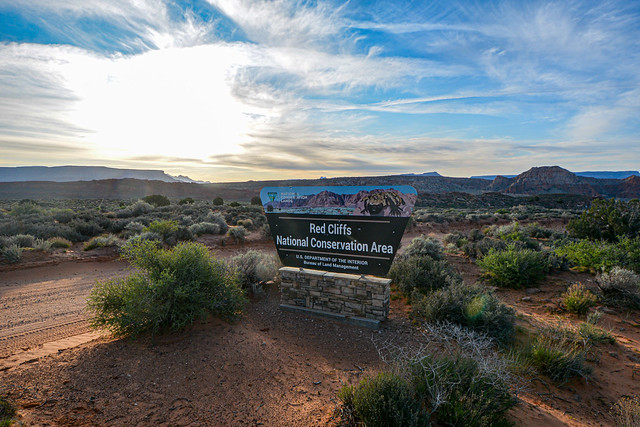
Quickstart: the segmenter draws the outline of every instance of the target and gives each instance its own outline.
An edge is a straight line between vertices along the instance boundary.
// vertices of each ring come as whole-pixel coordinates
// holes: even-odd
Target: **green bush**
[[[222,206],[224,203],[223,199],[221,197],[217,197],[215,198],[214,198],[212,203],[213,203],[214,206]]]
[[[181,205],[192,204],[195,202],[193,198],[189,197],[185,197],[187,198],[180,199],[178,203],[178,205]]]
[[[614,419],[616,427],[636,427],[640,426],[640,397],[636,396],[624,396],[617,401],[612,408],[611,413]]]
[[[156,207],[169,206],[170,204],[170,200],[165,196],[164,195],[154,194],[155,195],[150,195],[142,198],[143,201],[152,205]]]
[[[247,289],[252,288],[258,283],[273,279],[278,273],[278,263],[274,256],[255,250],[250,250],[242,254],[232,257],[230,261],[230,265],[236,273],[242,287]]]
[[[215,212],[209,212],[204,218],[203,222],[215,224],[219,225],[219,230],[217,234],[221,234],[222,235],[228,232],[229,227],[223,215],[218,212],[214,213]]]
[[[548,270],[548,266],[546,257],[544,253],[535,251],[528,249],[516,249],[511,244],[506,251],[499,251],[492,250],[484,257],[476,261],[478,265],[483,271],[486,277],[493,284],[497,286],[518,289],[524,287],[536,286],[545,277]]]
[[[140,216],[144,214],[146,214],[152,211],[153,211],[153,206],[150,204],[142,200],[140,200],[131,205],[131,206],[128,211],[131,215],[136,216]]]
[[[154,242],[137,239],[127,243],[122,250],[122,256],[139,270],[126,278],[100,282],[95,286],[89,298],[88,307],[93,314],[91,323],[94,328],[107,328],[117,336],[136,335],[150,330],[153,335],[165,329],[178,330],[190,324],[197,318],[210,314],[229,317],[238,316],[246,300],[233,274],[229,272],[224,263],[211,258],[205,245],[194,243],[182,243],[169,250],[162,249]]]
[[[507,249],[507,244],[503,241],[494,239],[487,238],[480,240],[472,242],[472,241],[463,242],[461,248],[466,256],[470,258],[481,258],[487,255],[491,250],[498,251],[502,251]]]
[[[229,206],[234,207],[240,207],[241,205],[240,203],[236,201],[233,201],[229,203]]]
[[[408,258],[411,257],[422,257],[427,256],[435,260],[440,260],[444,259],[444,253],[442,244],[438,240],[428,237],[420,236],[413,239],[403,252],[402,257]]]
[[[13,242],[22,248],[30,248],[34,246],[35,241],[35,237],[31,235],[27,234],[20,234],[13,236]]]
[[[421,408],[421,399],[415,396],[411,386],[406,380],[392,373],[383,372],[373,379],[364,378],[357,386],[345,386],[338,395],[342,402],[343,423],[347,425],[382,426],[419,426],[428,425],[428,414]]]
[[[423,296],[415,294],[412,298],[412,317],[431,323],[446,321],[475,330],[492,338],[502,344],[510,342],[515,334],[515,311],[500,301],[493,293],[479,285],[469,285],[459,282],[434,292],[429,295]]]
[[[597,276],[596,281],[603,299],[607,305],[625,307],[635,309],[640,309],[640,276],[631,271],[619,267],[615,267],[608,273],[605,272]]]
[[[505,417],[505,412],[515,404],[515,400],[511,394],[509,387],[499,376],[481,371],[476,360],[464,357],[442,357],[436,358],[429,356],[414,363],[412,376],[416,392],[424,398],[426,407],[433,411],[432,418],[438,425],[463,426],[505,426],[512,425]],[[429,399],[434,390],[444,391],[443,402],[434,408],[433,398]]]
[[[72,242],[62,237],[53,237],[47,240],[50,242],[52,250],[53,249],[59,249],[57,248],[67,249],[71,247],[72,246]]]
[[[207,222],[200,222],[190,226],[189,229],[194,235],[199,236],[208,234],[211,235],[220,234],[220,226],[221,225]]]
[[[121,239],[116,236],[112,234],[107,235],[92,237],[88,242],[85,243],[83,250],[87,251],[98,248],[105,247],[120,247],[123,243]]]
[[[565,340],[555,340],[542,334],[534,340],[531,350],[530,357],[531,364],[535,367],[542,373],[551,378],[553,382],[563,383],[573,377],[580,376],[587,376],[591,373],[591,369],[585,365],[586,356],[586,352],[583,348],[576,344]]]
[[[596,304],[597,300],[596,296],[590,291],[585,288],[583,284],[577,283],[570,286],[562,296],[563,303],[567,311],[580,315],[586,314],[590,307],[594,306]]]
[[[435,260],[428,256],[412,256],[408,257],[399,257],[394,262],[388,274],[388,276],[404,295],[411,298],[414,289],[422,293],[427,293],[431,291],[445,287],[455,283],[460,283],[463,279],[446,260]]]
[[[251,198],[250,204],[253,205],[262,206],[261,198],[259,196],[255,196]]]
[[[229,229],[228,234],[231,237],[238,243],[244,243],[246,239],[248,232],[246,228],[242,226],[237,226]]]
[[[179,227],[177,221],[173,220],[155,220],[147,226],[143,228],[143,233],[155,233],[161,236],[162,241],[170,245],[174,245],[177,241],[177,237],[176,235]]]
[[[640,200],[636,199],[626,202],[613,199],[606,200],[598,199],[594,200],[590,208],[582,213],[579,218],[571,220],[567,225],[567,230],[569,234],[580,239],[599,240],[606,240],[610,242],[614,242],[623,237],[633,238],[640,237]]]
[[[9,245],[11,246],[0,249],[0,253],[3,257],[8,263],[13,264],[17,263],[21,260],[22,254],[22,248],[16,244]]]

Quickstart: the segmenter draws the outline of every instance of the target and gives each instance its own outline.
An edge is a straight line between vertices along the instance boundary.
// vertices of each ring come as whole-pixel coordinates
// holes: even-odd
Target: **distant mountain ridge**
[[[640,176],[640,171],[585,171],[583,172],[572,172],[576,175],[582,177],[588,177],[602,179],[623,179],[627,178],[631,176]],[[513,178],[518,175],[480,175],[478,176],[471,176],[471,178],[479,179],[494,180],[497,176],[501,176],[507,178]]]
[[[168,182],[205,183],[202,181],[196,181],[186,176],[180,175],[174,177],[161,170],[122,169],[99,166],[55,166],[51,167],[41,166],[25,166],[21,167],[0,167],[0,182],[22,182],[37,181],[60,182],[89,181],[95,180],[116,179],[130,179],[153,180]]]
[[[496,193],[512,196],[567,194],[578,195],[588,198],[594,197],[640,198],[640,175],[631,175],[623,179],[603,178],[580,176],[558,166],[546,166],[533,168],[514,177],[497,176],[492,180],[477,178],[458,178],[438,176],[404,175],[310,179],[297,179],[198,184],[178,181],[161,171],[151,171],[162,175],[144,174],[144,179],[134,178],[101,180],[94,176],[90,181],[59,182],[43,181],[0,182],[0,199],[21,199],[25,198],[40,199],[133,199],[152,194],[160,194],[176,198],[190,197],[204,199],[212,199],[219,196],[227,200],[249,200],[259,194],[261,188],[268,186],[346,186],[391,185],[411,185],[421,194],[463,193],[477,195]],[[318,200],[313,202],[326,207],[332,202],[332,194],[319,194]],[[169,177],[175,181],[148,179],[155,176]]]

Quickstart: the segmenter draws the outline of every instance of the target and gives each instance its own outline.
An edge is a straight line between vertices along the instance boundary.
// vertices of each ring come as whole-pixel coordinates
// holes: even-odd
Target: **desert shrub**
[[[585,364],[588,355],[593,345],[599,342],[603,342],[597,334],[590,334],[596,329],[582,326],[577,328],[559,323],[541,328],[533,338],[529,346],[524,352],[524,356],[531,366],[557,383],[563,383],[574,377],[588,377],[593,369]]]
[[[446,245],[453,245],[458,248],[462,247],[465,244],[469,241],[468,236],[464,233],[458,231],[454,231],[454,232],[446,234],[443,238],[443,243]]]
[[[28,215],[39,214],[44,211],[42,207],[34,202],[29,200],[24,200],[17,203],[12,206],[9,214],[13,216],[24,216]]]
[[[220,197],[217,197],[213,199],[212,204],[215,206],[222,206],[224,204],[224,200]]]
[[[462,281],[461,277],[449,263],[445,260],[435,260],[428,256],[412,256],[408,257],[397,257],[387,275],[406,297],[411,297],[414,290],[425,294],[431,291],[445,287]]]
[[[273,238],[269,224],[265,223],[266,224],[263,224],[260,230],[260,232],[262,237],[268,240],[270,240]]]
[[[130,221],[126,226],[125,224],[124,231],[125,237],[130,237],[134,235],[142,233],[143,230],[145,226],[141,223],[136,221]]]
[[[17,263],[21,260],[22,254],[22,248],[16,244],[9,245],[11,246],[0,249],[0,253],[3,257],[8,263],[13,264]]]
[[[616,341],[615,337],[610,332],[603,329],[588,321],[586,322],[581,322],[577,329],[577,333],[584,341],[595,344],[603,343],[607,343],[614,344]]]
[[[97,236],[92,238],[84,244],[83,250],[87,251],[98,248],[105,247],[118,247],[122,245],[123,241],[116,236],[112,234],[107,234],[109,235]]]
[[[640,276],[631,271],[619,267],[615,267],[608,273],[605,272],[597,276],[596,281],[601,294],[602,299],[609,305],[640,309]]]
[[[50,251],[52,246],[50,241],[49,240],[41,239],[35,239],[33,246],[34,251],[39,251],[46,252]]]
[[[467,241],[462,244],[461,248],[466,256],[470,258],[480,258],[485,256],[492,250],[501,251],[506,249],[507,245],[504,241],[500,240],[486,238],[481,240],[474,242]]]
[[[590,208],[582,213],[579,218],[569,221],[566,228],[570,235],[581,239],[598,240],[604,239],[610,242],[614,242],[622,237],[626,237],[631,238],[640,237],[640,200],[636,199],[626,202],[613,199],[607,200],[598,199],[594,200]]]
[[[94,221],[86,221],[75,219],[69,224],[76,232],[82,236],[81,240],[85,240],[88,238],[102,234],[104,230],[101,226]]]
[[[248,232],[246,228],[242,226],[236,226],[229,229],[228,234],[231,237],[238,243],[243,243],[246,239]]]
[[[139,270],[126,278],[100,282],[95,286],[89,298],[88,307],[93,312],[92,327],[110,329],[116,336],[135,335],[148,331],[154,334],[165,329],[178,330],[190,324],[197,318],[210,314],[228,317],[233,317],[239,314],[245,302],[244,296],[234,277],[222,262],[210,257],[205,245],[194,243],[181,243],[168,251],[161,248],[155,242],[140,240],[134,240],[124,245],[121,255]]]
[[[582,240],[575,242],[561,241],[555,247],[554,252],[559,255],[564,256],[575,266],[582,268],[596,271],[601,270],[607,271],[616,266],[621,267],[640,272],[640,238],[622,238],[617,242],[613,243]]]
[[[204,222],[206,222],[219,225],[220,229],[218,234],[226,234],[229,228],[226,221],[222,214],[218,212],[214,213],[215,212],[209,212],[204,218]]]
[[[75,212],[70,209],[52,209],[51,214],[55,220],[56,221],[64,224],[68,223],[75,218]]]
[[[7,247],[14,243],[13,238],[9,236],[0,236],[0,249]]]
[[[428,414],[422,409],[421,400],[414,392],[408,381],[392,373],[382,372],[377,377],[364,379],[356,386],[346,386],[340,390],[338,396],[342,402],[342,420],[344,424],[351,426],[363,425],[368,426],[419,426],[428,425]]]
[[[178,205],[194,204],[194,199],[190,197],[185,197],[187,198],[180,199],[178,203]]]
[[[166,196],[157,194],[153,194],[155,195],[150,195],[142,198],[141,200],[154,206],[157,207],[169,206],[170,205],[170,201]]]
[[[416,295],[412,296],[412,317],[429,323],[445,321],[472,329],[488,336],[502,344],[508,343],[513,338],[515,331],[515,311],[503,303],[490,291],[479,285],[469,285],[459,282],[438,290],[427,296]]]
[[[194,236],[190,229],[187,226],[179,225],[175,233],[175,236],[178,241],[191,241],[195,240]]]
[[[432,416],[434,421],[439,424],[457,426],[506,426],[511,424],[505,418],[506,411],[515,404],[515,400],[511,394],[507,385],[496,375],[487,375],[481,371],[476,360],[464,357],[440,357],[436,358],[428,356],[414,364],[413,376],[417,393],[425,396],[431,394],[427,391],[436,390],[446,384],[456,384],[449,387],[449,392],[443,402],[438,405]],[[433,402],[429,402],[427,407],[433,407]]]
[[[19,234],[14,236],[13,237],[13,242],[22,248],[28,248],[33,247],[35,240],[34,236],[27,234]]]
[[[200,222],[190,226],[189,229],[194,235],[199,236],[207,234],[215,235],[220,233],[220,225],[208,222]]]
[[[611,409],[611,414],[614,419],[616,427],[635,427],[640,426],[640,397],[636,396],[631,397],[629,396],[624,396],[615,403]]]
[[[420,257],[427,256],[435,260],[442,260],[444,257],[443,246],[438,240],[424,236],[420,236],[413,239],[403,252],[402,257],[408,258],[411,257]]]
[[[233,201],[229,203],[229,206],[234,207],[240,207],[241,205],[240,203],[236,201]]]
[[[153,206],[150,204],[142,200],[138,200],[127,209],[130,213],[129,217],[130,216],[140,216],[149,213],[153,210]]]
[[[155,220],[143,229],[143,233],[155,233],[161,236],[162,241],[170,245],[174,245],[177,241],[176,234],[178,230],[178,223],[173,220]]]
[[[255,196],[251,198],[250,204],[253,205],[262,206],[262,202],[260,196]]]
[[[251,250],[242,254],[232,257],[230,261],[230,265],[237,274],[240,283],[243,288],[252,288],[255,284],[272,279],[278,274],[278,263],[275,257],[260,251]]]
[[[132,241],[136,241],[141,240],[150,241],[161,242],[163,241],[162,237],[159,233],[147,231],[148,232],[143,232],[138,235],[133,236],[128,239],[127,242]]]
[[[72,242],[62,237],[53,237],[47,240],[51,243],[50,244],[52,249],[56,249],[60,248],[67,249],[71,247],[72,246]]]
[[[544,253],[526,249],[516,249],[511,245],[504,251],[499,251],[492,250],[484,257],[478,260],[477,263],[484,272],[485,277],[493,284],[497,286],[518,289],[524,287],[534,286],[545,277],[548,270],[548,264]]]
[[[553,236],[555,232],[552,230],[541,227],[538,223],[534,222],[526,225],[523,228],[525,233],[530,237],[537,239],[547,239]]]
[[[248,218],[246,219],[237,220],[236,225],[245,227],[246,229],[250,230],[254,228],[254,224],[252,220]]]
[[[594,306],[596,304],[597,300],[596,296],[590,291],[586,289],[582,283],[577,283],[570,286],[561,298],[564,306],[567,311],[580,315],[586,314],[590,307]]]
[[[4,396],[0,394],[0,426],[9,426],[13,424],[12,419],[16,414],[16,410],[12,403]]]

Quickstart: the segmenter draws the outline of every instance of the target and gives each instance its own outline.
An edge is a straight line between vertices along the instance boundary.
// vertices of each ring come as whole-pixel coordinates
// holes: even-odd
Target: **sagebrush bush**
[[[444,259],[444,253],[442,244],[438,240],[428,237],[420,236],[413,239],[401,255],[406,258],[413,257],[422,257],[427,256],[435,260],[440,260]]]
[[[516,249],[511,244],[506,251],[498,251],[492,250],[484,257],[478,260],[477,263],[483,271],[486,278],[493,284],[497,286],[518,289],[524,287],[529,287],[537,285],[546,275],[548,268],[547,260],[544,253],[526,249]]]
[[[412,309],[411,314],[413,318],[432,323],[444,321],[469,328],[486,335],[502,344],[508,343],[513,338],[515,331],[515,311],[500,301],[494,293],[479,285],[468,285],[458,282],[425,296],[416,295],[412,296]]]
[[[194,235],[199,236],[208,234],[213,235],[220,234],[221,226],[218,224],[207,222],[201,222],[200,223],[192,224],[189,229]]]
[[[614,267],[609,273],[603,272],[596,277],[596,282],[601,293],[603,299],[608,305],[640,309],[640,276],[631,271],[618,267]]]
[[[131,217],[131,215],[135,216],[139,216],[152,212],[154,208],[152,205],[142,200],[138,200],[128,208],[128,211]]]
[[[257,250],[250,250],[246,252],[235,256],[230,259],[230,266],[236,273],[239,281],[242,287],[248,289],[254,288],[256,284],[273,279],[278,273],[278,260],[273,256]]]
[[[213,223],[219,225],[220,229],[218,233],[219,234],[223,235],[227,233],[229,229],[229,227],[224,217],[221,213],[217,212],[210,212],[204,217],[203,222]]]
[[[463,242],[461,248],[466,256],[470,258],[481,258],[487,255],[491,250],[500,251],[507,249],[507,244],[503,241],[494,239],[487,238],[480,240],[472,242],[473,241],[467,241]]]
[[[244,243],[246,239],[248,232],[246,228],[242,226],[236,226],[230,228],[227,234],[232,238],[238,243]]]
[[[155,195],[150,195],[142,198],[141,200],[154,206],[157,207],[169,206],[170,205],[170,201],[166,196],[157,194],[153,194]]]
[[[616,427],[636,427],[640,426],[640,397],[636,396],[629,397],[628,395],[618,400],[611,409],[611,414],[614,419]]]
[[[106,235],[93,237],[87,242],[85,244],[83,248],[84,251],[88,251],[93,249],[107,247],[119,247],[124,243],[121,239],[111,233]]]
[[[22,248],[16,244],[9,245],[10,246],[0,249],[0,253],[3,257],[8,263],[13,264],[17,263],[21,260],[22,256]]]
[[[72,242],[62,237],[52,237],[47,240],[50,244],[52,249],[59,249],[57,248],[67,249],[71,247],[72,246]]]
[[[13,237],[13,242],[22,248],[32,248],[35,242],[35,238],[33,235],[25,234],[18,234],[14,236]]]
[[[572,284],[561,297],[564,306],[567,311],[580,315],[586,314],[590,307],[594,306],[596,304],[597,300],[596,296],[581,283]]]
[[[445,287],[455,283],[460,283],[463,279],[446,260],[435,260],[429,256],[412,256],[408,257],[397,257],[389,271],[388,276],[403,294],[410,298],[414,290],[425,293]]]
[[[147,226],[143,228],[143,233],[153,233],[158,234],[163,242],[171,246],[177,243],[177,233],[179,227],[177,221],[171,220],[154,220]]]
[[[169,250],[162,249],[157,243],[138,239],[129,242],[122,248],[122,256],[140,270],[125,278],[99,282],[93,289],[88,302],[88,307],[93,314],[91,323],[94,328],[106,328],[117,336],[136,335],[148,331],[154,334],[165,329],[178,330],[190,324],[197,318],[210,314],[228,317],[233,317],[239,314],[245,302],[245,298],[235,278],[221,261],[211,258],[205,245],[194,243],[181,243]]]
[[[411,386],[406,380],[392,373],[382,372],[377,377],[364,379],[356,386],[346,386],[340,390],[338,396],[342,402],[342,420],[344,425],[351,426],[363,425],[368,426],[419,426],[428,425],[429,418],[427,413],[422,409],[421,398],[415,395]]]
[[[33,247],[34,251],[38,251],[47,252],[51,250],[52,245],[50,241],[42,239],[36,239],[33,245]]]

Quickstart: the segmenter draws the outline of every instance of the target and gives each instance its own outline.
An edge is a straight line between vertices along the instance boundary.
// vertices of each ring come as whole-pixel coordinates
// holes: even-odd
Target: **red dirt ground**
[[[86,315],[81,308],[94,280],[126,274],[127,266],[106,252],[97,259],[81,259],[90,255],[62,255],[56,263],[35,259],[18,269],[0,271],[0,394],[6,394],[18,409],[19,419],[28,425],[266,425],[299,426],[332,424],[339,388],[384,369],[373,341],[391,339],[401,344],[422,340],[420,332],[411,325],[402,299],[392,301],[391,314],[379,332],[279,310],[279,291],[272,285],[265,295],[252,301],[243,317],[234,324],[215,319],[197,323],[183,333],[164,336],[152,344],[148,338],[134,341],[82,335],[88,341],[54,347],[44,343],[78,335],[63,322],[78,320],[77,324],[86,327]],[[603,317],[603,325],[617,337],[617,343],[601,345],[591,363],[595,372],[589,380],[574,379],[561,388],[536,380],[509,414],[521,426],[556,425],[612,425],[609,409],[622,395],[640,395],[640,334],[638,313],[610,312]],[[558,311],[559,296],[569,284],[578,280],[592,287],[593,275],[566,272],[550,276],[537,292],[496,290],[501,298],[518,310],[520,325],[524,327],[556,319],[576,323],[579,319]],[[244,246],[222,245],[214,238],[206,243],[223,258],[253,247],[273,251],[272,242],[251,242]],[[461,256],[450,256],[450,260],[462,273],[469,283],[480,275],[476,267]],[[415,229],[404,238],[405,243],[423,231],[439,238],[446,230],[434,227]],[[23,334],[32,338],[21,341],[21,332],[48,328],[54,334]],[[29,355],[15,363],[16,353]]]

